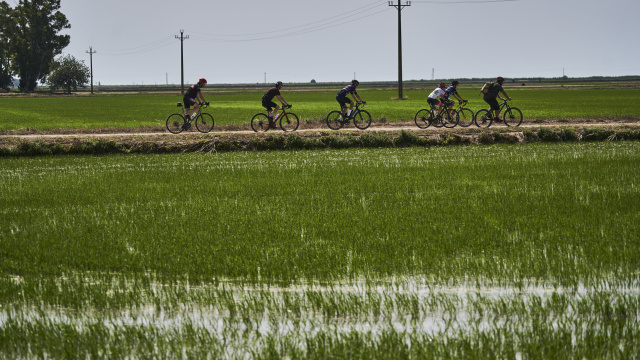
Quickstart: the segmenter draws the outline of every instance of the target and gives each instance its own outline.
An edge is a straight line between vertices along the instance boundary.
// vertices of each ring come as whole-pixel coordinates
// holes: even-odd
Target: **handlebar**
[[[205,108],[209,106],[211,104],[208,102],[202,102],[198,104],[200,105],[198,106]]]

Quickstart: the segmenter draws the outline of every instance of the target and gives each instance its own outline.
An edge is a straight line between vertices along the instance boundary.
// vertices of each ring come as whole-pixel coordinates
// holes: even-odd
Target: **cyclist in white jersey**
[[[446,96],[445,90],[447,86],[446,85],[445,83],[441,83],[438,88],[435,89],[428,97],[427,101],[433,110],[437,105],[438,107],[438,115],[440,114],[442,110],[443,102],[445,100]]]

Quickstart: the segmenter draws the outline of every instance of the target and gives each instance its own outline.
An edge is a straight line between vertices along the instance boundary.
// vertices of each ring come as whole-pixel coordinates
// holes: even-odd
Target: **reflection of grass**
[[[217,357],[251,349],[266,357],[272,349],[277,356],[316,353],[323,357],[370,353],[399,359],[405,352],[415,358],[441,356],[481,358],[483,353],[537,358],[559,353],[589,358],[638,353],[638,266],[640,262],[638,166],[640,147],[637,142],[607,142],[327,151],[301,151],[135,156],[0,158],[0,320],[0,353],[8,357],[38,355],[36,348],[61,358],[65,351],[83,356],[105,350],[112,356],[189,353],[199,357],[207,351]]]
[[[129,95],[81,97],[23,98],[10,98],[2,99],[0,130],[30,129],[47,130],[61,128],[90,128],[113,127],[136,128],[142,126],[163,126],[168,115],[178,111],[176,103],[183,100],[179,95],[164,95]],[[509,94],[514,100],[512,105],[521,109],[526,122],[538,119],[613,118],[637,118],[640,113],[640,105],[637,99],[640,95],[640,88],[608,90],[512,90]],[[394,96],[394,90],[364,89],[358,93],[368,102],[365,108],[371,113],[374,121],[385,119],[389,121],[412,121],[417,111],[425,106],[429,91],[407,90],[408,100],[391,100]],[[204,95],[212,105],[206,110],[214,116],[217,125],[248,124],[253,114],[264,111],[261,105],[259,92],[218,92],[211,90]],[[329,111],[338,110],[334,91],[296,91],[292,89],[283,93],[288,102],[295,104],[291,110],[299,116],[302,122],[308,121],[317,122],[322,121]],[[488,107],[475,89],[462,88],[459,93],[469,101],[468,107],[474,111]]]

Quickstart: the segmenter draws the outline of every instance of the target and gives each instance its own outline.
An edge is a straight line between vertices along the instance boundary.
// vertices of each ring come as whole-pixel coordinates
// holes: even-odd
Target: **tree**
[[[13,28],[13,22],[10,13],[11,9],[5,1],[1,1],[0,4],[0,89],[9,89],[13,82],[11,67],[11,60],[9,43],[10,39],[10,33]]]
[[[66,89],[67,93],[71,93],[72,89],[76,91],[78,86],[83,86],[89,81],[90,75],[90,70],[84,63],[84,61],[80,61],[69,54],[54,61],[51,67],[51,71],[46,81],[54,92],[58,88]]]
[[[15,27],[12,31],[10,48],[13,55],[13,68],[20,78],[19,89],[23,91],[34,91],[38,81],[44,80],[50,71],[51,65],[55,57],[70,43],[70,35],[59,35],[59,32],[70,27],[65,15],[60,12],[60,0],[20,0],[18,4],[11,12],[15,22]]]

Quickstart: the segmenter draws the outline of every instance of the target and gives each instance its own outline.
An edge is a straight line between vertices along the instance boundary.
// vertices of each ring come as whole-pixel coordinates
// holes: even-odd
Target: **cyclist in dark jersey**
[[[284,106],[289,106],[282,96],[280,90],[283,86],[283,82],[279,81],[263,95],[262,100],[262,106],[266,108],[268,112],[267,116],[269,121],[269,126],[272,128],[276,128],[275,121],[274,114],[280,109],[279,105],[272,101],[275,96]]]
[[[347,85],[341,90],[337,93],[336,100],[339,102],[343,116],[345,116],[346,104],[350,104],[348,112],[346,113],[346,117],[349,117],[353,109],[354,105],[352,101],[346,95],[351,94],[354,99],[362,103],[366,103],[359,96],[356,91],[356,89],[359,85],[359,80],[352,80],[351,85]]]
[[[502,86],[504,82],[504,78],[498,76],[497,82],[492,84],[489,89],[487,93],[483,97],[484,101],[488,103],[493,111],[495,112],[495,116],[494,121],[502,121],[499,118],[500,106],[497,100],[498,97],[502,100],[506,100],[499,96],[500,92],[504,95],[507,100],[511,100],[511,99],[504,90]]]
[[[453,100],[449,99],[452,97],[456,98],[459,102],[460,104],[465,101],[458,93],[457,91],[457,87],[459,83],[457,80],[454,80],[451,86],[447,87],[445,90],[445,101],[448,101],[448,105],[453,105]],[[453,114],[455,110],[454,109],[450,107],[449,109],[451,117]]]
[[[200,107],[197,100],[195,99],[199,99],[201,103],[205,103],[205,100],[201,92],[201,88],[205,87],[207,83],[207,79],[201,78],[196,84],[189,87],[185,93],[183,97],[183,102],[185,106],[185,118],[189,117],[193,114],[197,112]],[[190,108],[193,106],[193,109]]]

